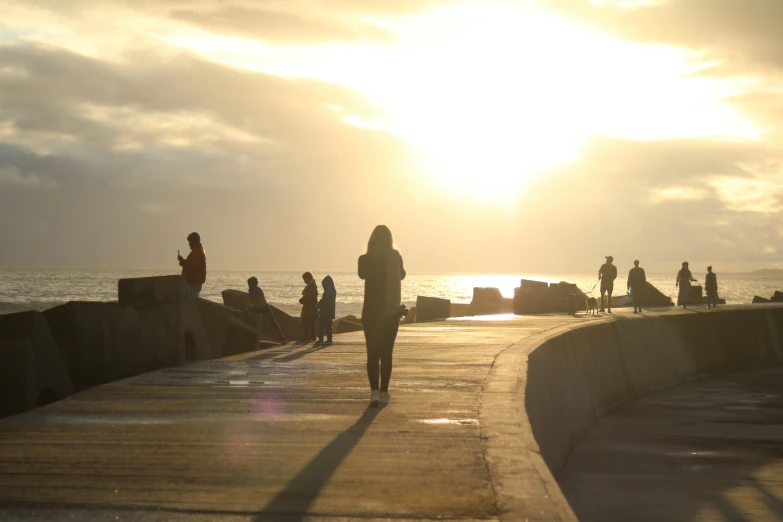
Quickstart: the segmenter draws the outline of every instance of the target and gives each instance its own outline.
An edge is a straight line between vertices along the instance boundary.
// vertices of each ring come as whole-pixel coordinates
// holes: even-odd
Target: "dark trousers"
[[[316,340],[316,336],[318,328],[318,323],[317,319],[313,320],[309,320],[303,321],[303,330],[302,341],[312,341]]]
[[[634,309],[642,310],[643,294],[643,289],[637,289],[632,287],[631,292],[632,300]]]
[[[319,340],[323,340],[326,336],[327,341],[331,342],[333,334],[333,323],[332,319],[324,318],[319,318]]]
[[[398,317],[384,318],[363,318],[363,322],[367,351],[367,373],[370,384],[371,390],[379,390],[387,393],[392,371],[392,353],[399,326]],[[379,366],[380,368],[380,387],[379,384]]]

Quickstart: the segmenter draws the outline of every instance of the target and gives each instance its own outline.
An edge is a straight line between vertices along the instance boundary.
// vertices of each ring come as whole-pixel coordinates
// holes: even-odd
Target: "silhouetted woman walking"
[[[388,391],[392,368],[392,353],[398,330],[401,314],[401,282],[406,276],[401,255],[394,247],[391,231],[384,225],[379,225],[374,229],[368,242],[367,253],[359,257],[358,266],[359,277],[365,281],[365,290],[362,319],[367,348],[367,372],[371,390],[371,405],[388,404],[391,398]],[[380,366],[380,385],[379,382],[379,364]]]
[[[679,286],[677,305],[686,309],[689,295],[690,283],[692,282],[696,282],[697,280],[693,278],[691,271],[689,269],[689,264],[687,261],[682,263],[682,268],[678,271],[676,285]]]

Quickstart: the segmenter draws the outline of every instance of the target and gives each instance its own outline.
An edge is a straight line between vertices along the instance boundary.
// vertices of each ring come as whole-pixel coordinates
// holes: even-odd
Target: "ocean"
[[[43,310],[70,301],[113,301],[117,299],[117,281],[122,278],[178,274],[178,270],[99,269],[4,267],[0,267],[0,314],[28,310]],[[402,286],[403,301],[411,307],[419,295],[445,298],[458,303],[470,303],[473,287],[498,287],[504,296],[511,297],[521,278],[535,279],[550,282],[569,281],[589,293],[596,283],[596,274],[409,274]],[[300,306],[298,302],[303,285],[299,272],[262,272],[210,270],[201,297],[222,303],[221,291],[229,288],[247,290],[246,279],[254,274],[258,278],[269,302],[294,315],[299,315]],[[777,290],[783,290],[783,278],[745,275],[718,275],[720,296],[731,304],[750,303],[754,295],[769,297]],[[363,296],[363,282],[353,273],[314,271],[314,275],[319,283],[324,276],[331,275],[335,281],[337,292],[337,316],[360,315]],[[648,280],[665,294],[676,299],[675,274],[648,274]],[[616,282],[616,293],[623,293],[625,279],[621,273]],[[704,274],[693,274],[702,283]],[[592,295],[599,294],[596,287]]]

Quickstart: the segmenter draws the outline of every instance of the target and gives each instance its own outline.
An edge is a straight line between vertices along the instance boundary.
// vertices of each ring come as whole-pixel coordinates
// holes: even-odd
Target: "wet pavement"
[[[292,520],[395,519],[494,520],[500,512],[486,455],[481,423],[481,393],[497,355],[516,342],[560,326],[596,320],[588,317],[542,316],[453,321],[401,328],[395,353],[390,406],[368,409],[369,387],[366,381],[364,340],[361,333],[338,336],[333,346],[287,346],[221,360],[202,362],[154,372],[92,389],[52,405],[0,421],[0,518],[10,520],[244,520]]]
[[[776,368],[686,384],[640,399],[598,419],[577,446],[560,478],[561,489],[581,522],[671,521],[718,522],[783,521],[783,369]]]

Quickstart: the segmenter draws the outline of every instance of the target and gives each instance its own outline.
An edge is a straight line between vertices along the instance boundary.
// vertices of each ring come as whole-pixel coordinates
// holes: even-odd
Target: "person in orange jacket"
[[[201,242],[200,235],[196,232],[192,232],[187,238],[191,250],[186,259],[178,254],[179,265],[182,266],[182,273],[190,287],[192,296],[198,297],[206,280],[206,259],[205,250]]]

